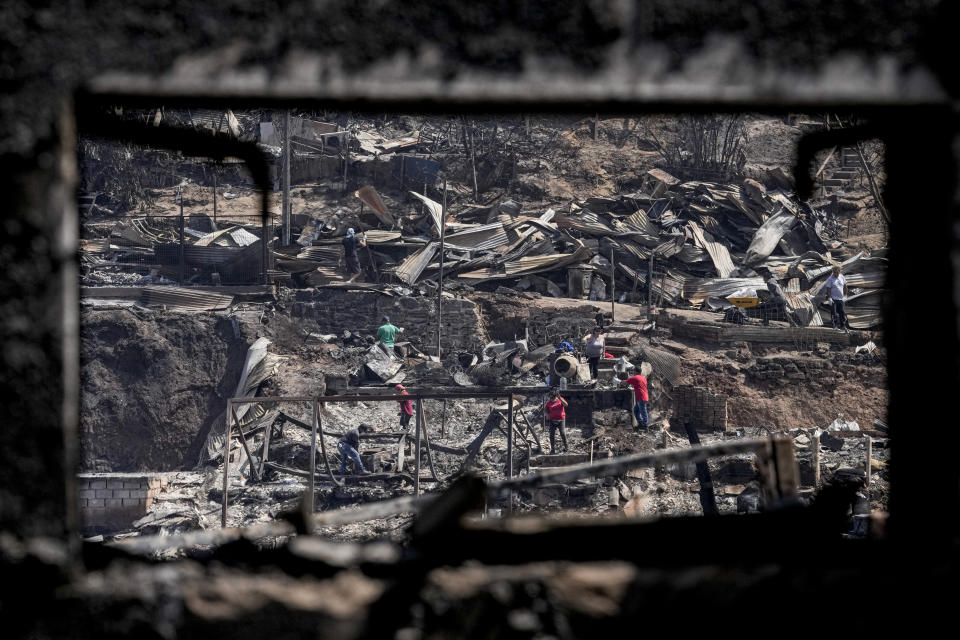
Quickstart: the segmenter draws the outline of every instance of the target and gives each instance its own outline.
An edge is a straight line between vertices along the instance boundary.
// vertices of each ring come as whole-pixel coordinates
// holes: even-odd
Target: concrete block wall
[[[135,521],[145,515],[154,498],[167,484],[167,477],[161,474],[117,473],[94,473],[92,474],[78,474],[77,479],[81,520],[85,531],[97,531],[114,530],[130,526]]]
[[[406,330],[399,338],[411,341],[420,348],[436,344],[436,298],[421,296],[387,296],[376,292],[356,291],[323,291],[314,293],[312,300],[295,302],[292,307],[292,316],[314,319],[323,332],[340,333],[345,329],[363,334],[375,335],[377,329],[382,323],[381,318],[385,315],[389,316],[393,324]],[[479,309],[473,301],[457,298],[443,298],[441,344],[443,348],[478,352],[487,342],[481,323]]]
[[[671,429],[684,432],[684,422],[690,420],[697,431],[725,431],[727,424],[727,399],[725,395],[711,393],[705,388],[692,385],[680,385],[673,391],[674,407],[673,417],[671,421]]]

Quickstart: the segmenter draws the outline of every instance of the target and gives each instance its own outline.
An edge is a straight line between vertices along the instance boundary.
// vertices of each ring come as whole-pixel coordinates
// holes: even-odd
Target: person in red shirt
[[[559,431],[565,453],[568,450],[564,427],[565,425],[565,408],[569,404],[560,395],[559,389],[553,389],[551,392],[551,397],[545,405],[545,410],[548,415],[551,453],[556,453],[555,442],[555,434],[558,429]]]
[[[400,404],[399,417],[400,426],[404,431],[408,430],[408,426],[413,413],[412,400],[397,400]],[[405,396],[409,395],[404,386],[398,383],[394,388],[399,391],[401,396]]]
[[[624,386],[628,385],[633,387],[635,395],[635,403],[633,410],[635,416],[639,427],[646,429],[648,425],[648,418],[647,405],[649,400],[647,380],[642,374],[636,374],[621,381],[619,386]]]

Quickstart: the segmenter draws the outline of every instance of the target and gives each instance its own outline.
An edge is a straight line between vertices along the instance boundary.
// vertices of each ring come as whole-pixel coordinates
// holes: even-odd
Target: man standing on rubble
[[[638,424],[638,428],[646,429],[648,425],[648,418],[647,405],[649,400],[647,380],[642,374],[638,373],[621,381],[619,386],[624,386],[628,385],[633,387],[635,394],[635,404],[633,408],[634,415]]]
[[[399,415],[399,423],[402,430],[407,431],[410,420],[413,415],[412,401],[408,399],[404,400],[397,400],[400,404]],[[398,383],[394,388],[398,391],[400,396],[407,396],[409,395],[404,386]]]
[[[555,433],[559,430],[564,452],[568,451],[565,433],[565,409],[568,405],[567,401],[561,397],[559,389],[555,388],[551,390],[551,397],[545,405],[544,409],[548,414],[551,454],[556,453],[555,442]]]
[[[602,328],[599,324],[593,331],[584,337],[585,347],[585,355],[587,356],[591,378],[598,379],[598,364],[605,351],[605,339]]]
[[[342,242],[344,249],[344,254],[346,265],[346,269],[349,277],[346,282],[352,282],[361,274],[361,269],[357,249],[359,247],[366,247],[366,242],[364,238],[357,238],[353,228],[348,228],[347,233]]]
[[[844,304],[845,298],[848,293],[848,288],[846,278],[841,273],[839,266],[834,266],[831,275],[827,280],[817,295],[828,294],[831,301],[831,319],[833,328],[848,331],[847,317],[845,313]]]
[[[391,324],[389,317],[385,315],[381,320],[385,323],[377,329],[377,334],[379,341],[379,347],[388,355],[393,357],[395,339],[396,335],[403,332],[404,328],[399,328]]]
[[[358,473],[368,473],[364,468],[358,451],[359,447],[360,433],[365,433],[373,430],[367,424],[362,424],[356,429],[348,430],[338,442],[337,446],[341,457],[341,467],[340,472],[343,476],[346,472],[346,467],[348,459],[352,461]]]

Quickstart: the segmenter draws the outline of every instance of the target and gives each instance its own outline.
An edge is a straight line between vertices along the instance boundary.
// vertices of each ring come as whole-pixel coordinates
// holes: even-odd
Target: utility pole
[[[291,160],[290,137],[290,111],[288,108],[284,115],[283,150],[282,198],[282,245],[287,247],[290,243],[290,166]]]
[[[446,179],[444,179],[442,209],[440,225],[440,270],[438,278],[437,311],[437,352],[438,362],[441,358],[441,342],[442,320],[442,302],[443,280],[443,273],[445,234],[445,220],[447,208],[447,186]]]

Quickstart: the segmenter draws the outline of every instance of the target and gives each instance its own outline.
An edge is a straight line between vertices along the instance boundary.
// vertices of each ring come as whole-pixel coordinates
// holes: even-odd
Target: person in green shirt
[[[379,347],[388,355],[392,357],[395,339],[398,334],[403,332],[404,328],[399,328],[391,324],[388,316],[383,316],[382,321],[385,323],[377,329],[377,334],[379,341]]]

